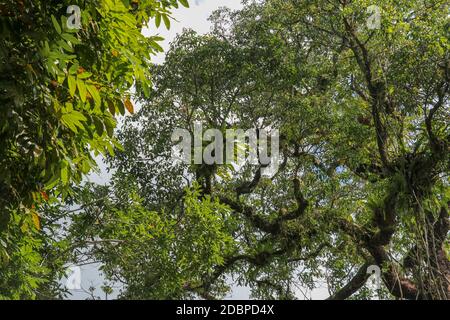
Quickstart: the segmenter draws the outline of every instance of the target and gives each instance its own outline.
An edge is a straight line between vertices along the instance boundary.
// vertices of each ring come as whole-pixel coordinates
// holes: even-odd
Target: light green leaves
[[[67,162],[68,161],[62,161],[61,164],[61,168],[60,175],[61,181],[64,185],[68,184],[69,180],[69,166]]]
[[[78,62],[75,61],[71,66],[69,69],[69,74],[74,75],[78,74],[77,73],[77,69],[78,71],[79,66]]]
[[[161,24],[161,20],[163,21],[166,28],[169,29],[170,29],[170,25],[171,25],[169,16],[165,13],[156,12],[155,15],[155,24],[157,28],[159,28]]]
[[[184,7],[189,8],[189,4],[187,0],[179,0],[179,1]]]
[[[168,16],[166,15],[162,15],[163,20],[165,25],[167,29],[170,29],[170,20]]]
[[[82,79],[78,77],[77,80],[77,85],[80,97],[83,102],[86,102],[87,94],[86,86]]]
[[[67,33],[63,33],[62,35],[61,33],[61,37],[65,40],[69,42],[73,45],[76,45],[81,43],[81,41],[72,35]]]
[[[68,80],[69,92],[72,97],[75,95],[76,87],[77,87],[75,78],[71,75],[68,75]]]
[[[102,215],[100,219],[102,232],[101,239],[116,239],[113,243],[104,242],[102,249],[102,259],[108,267],[105,271],[107,276],[119,275],[123,278],[131,281],[134,288],[127,292],[132,296],[153,299],[170,296],[182,296],[186,293],[183,284],[188,283],[196,283],[205,274],[212,270],[218,264],[222,264],[225,256],[235,250],[235,242],[230,235],[227,224],[230,214],[229,210],[209,198],[201,200],[198,186],[186,190],[184,204],[186,211],[182,214],[152,211],[147,209],[144,205],[133,181],[126,179],[119,182],[128,202],[121,205],[117,202],[108,201],[102,211]],[[145,290],[145,283],[130,278],[137,273],[156,275],[162,280],[155,282],[151,290]],[[95,186],[92,190],[85,190],[87,195],[86,208],[96,209],[95,200],[102,191]],[[98,226],[88,223],[83,230],[86,236],[91,235],[98,236]],[[152,252],[152,257],[145,264],[137,263],[143,260],[146,252]],[[82,211],[78,220],[80,224],[88,218],[88,214]],[[88,253],[94,256],[100,251],[96,250]],[[122,258],[116,260],[117,255]],[[120,242],[119,246],[113,245]]]
[[[57,20],[54,16],[55,15],[51,15],[51,19],[54,27],[58,34],[61,34],[62,31],[60,26]]]
[[[82,129],[84,128],[82,122],[83,122],[87,121],[86,117],[81,113],[77,111],[73,110],[70,111],[62,115],[61,118],[62,123],[75,133],[78,133],[78,129]]]
[[[78,96],[82,102],[87,102],[88,97],[92,97],[93,100],[96,106],[101,106],[101,98],[99,92],[95,86],[92,81],[84,82],[88,79],[92,77],[92,73],[86,71],[76,63],[69,68],[69,73],[67,77],[69,92],[71,97],[75,97],[76,91],[78,87]],[[90,96],[87,95],[89,91]]]
[[[12,106],[10,116],[0,117],[1,150],[0,183],[2,194],[0,201],[0,212],[11,219],[0,219],[0,250],[0,299],[23,299],[36,298],[37,294],[51,298],[59,289],[53,290],[54,274],[62,274],[59,269],[65,262],[65,254],[59,254],[52,228],[47,222],[53,220],[52,213],[42,212],[36,205],[36,212],[41,216],[42,230],[50,231],[39,235],[39,239],[30,237],[30,228],[22,230],[24,214],[17,204],[22,202],[29,207],[37,201],[30,196],[40,186],[59,199],[70,192],[73,185],[80,182],[83,176],[96,167],[92,154],[113,154],[119,147],[113,135],[116,122],[108,109],[100,107],[109,99],[124,114],[123,98],[129,96],[136,82],[144,83],[146,89],[151,88],[150,62],[151,55],[161,49],[156,42],[160,40],[145,37],[141,31],[154,13],[169,15],[171,8],[177,7],[177,1],[137,1],[106,0],[98,1],[78,1],[82,11],[67,10],[63,5],[44,5],[44,1],[24,1],[2,0],[0,12],[9,16],[2,21],[0,43],[0,67],[3,78],[0,87],[3,104]],[[43,260],[41,253],[51,247],[55,254]],[[81,23],[81,29],[74,28],[73,17]],[[32,22],[26,16],[32,12]],[[19,142],[16,136],[19,132],[22,136]],[[37,214],[33,224],[38,225]],[[10,194],[2,189],[15,191]],[[160,25],[163,18],[159,15]]]
[[[89,92],[93,98],[96,105],[96,106],[100,106],[101,105],[101,101],[100,94],[97,88],[93,84],[89,84],[88,83],[87,88]]]
[[[85,72],[83,72],[79,74],[78,74],[77,78],[80,79],[86,79],[91,77],[92,75],[92,73],[84,71]]]
[[[161,23],[161,14],[158,12],[157,11],[155,18],[155,24],[157,28],[159,28]]]

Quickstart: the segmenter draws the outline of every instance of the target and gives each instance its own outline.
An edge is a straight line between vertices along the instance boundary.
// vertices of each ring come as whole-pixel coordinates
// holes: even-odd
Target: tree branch
[[[357,272],[353,278],[343,287],[325,300],[343,300],[347,299],[351,296],[363,286],[367,281],[370,276],[367,272],[367,270],[371,264],[366,262]]]

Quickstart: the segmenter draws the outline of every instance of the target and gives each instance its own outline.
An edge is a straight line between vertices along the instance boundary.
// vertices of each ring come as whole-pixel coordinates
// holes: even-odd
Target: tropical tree
[[[298,297],[302,291],[315,289],[324,280],[332,299],[381,297],[411,299],[448,299],[450,295],[449,228],[450,193],[448,175],[450,166],[449,43],[448,1],[430,1],[268,0],[264,2],[245,1],[245,8],[235,12],[225,9],[214,12],[212,33],[202,36],[186,30],[172,45],[164,65],[152,67],[155,80],[149,99],[142,96],[142,107],[116,135],[124,149],[108,161],[115,172],[111,186],[84,188],[76,200],[83,206],[71,231],[90,259],[104,263],[103,269],[108,277],[123,284],[122,298],[222,297],[229,291],[231,281],[251,287],[253,297],[288,299]],[[269,172],[265,165],[194,164],[174,161],[172,134],[176,128],[183,128],[194,134],[194,123],[201,123],[204,129],[216,128],[225,134],[226,129],[279,129],[281,160],[278,172]],[[383,287],[373,291],[367,283],[369,266],[380,267]]]

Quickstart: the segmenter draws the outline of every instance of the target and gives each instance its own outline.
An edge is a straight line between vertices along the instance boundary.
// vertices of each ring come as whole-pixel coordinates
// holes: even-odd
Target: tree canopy
[[[202,36],[188,29],[174,39],[163,65],[151,65],[147,55],[158,48],[154,38],[144,39],[134,25],[154,16],[157,24],[167,20],[161,2],[149,1],[150,13],[135,10],[132,3],[114,2],[136,21],[119,20],[124,25],[99,28],[82,20],[89,30],[76,33],[81,43],[75,62],[43,72],[42,89],[33,91],[26,69],[8,75],[24,74],[19,88],[30,87],[18,114],[27,121],[35,145],[41,148],[44,159],[52,159],[50,153],[61,155],[58,162],[31,165],[37,156],[19,154],[17,131],[5,130],[7,144],[0,151],[17,155],[17,163],[0,153],[0,160],[15,168],[10,174],[18,175],[0,184],[5,190],[21,190],[32,169],[36,171],[34,183],[64,196],[65,202],[46,203],[42,208],[41,231],[34,230],[38,239],[25,249],[50,254],[41,261],[58,264],[59,249],[68,251],[63,262],[84,263],[99,262],[108,280],[122,284],[119,299],[221,298],[232,291],[232,282],[250,287],[253,298],[296,299],[325,283],[331,299],[369,299],[373,297],[409,299],[450,299],[449,213],[450,209],[450,107],[450,43],[449,2],[444,0],[332,0],[245,0],[243,9],[236,11],[224,8],[212,13],[212,31]],[[193,133],[196,122],[205,129],[218,129],[225,135],[227,129],[280,130],[280,163],[277,172],[268,172],[264,164],[194,164],[174,160],[172,134],[179,127]],[[105,152],[113,178],[107,186],[91,184],[69,185],[80,180],[84,162],[93,162],[87,148]],[[140,106],[113,135],[107,123],[117,111],[132,107],[129,97],[133,83]],[[42,121],[54,121],[46,135],[57,134],[58,140],[37,140],[42,127],[25,106],[39,102]],[[381,268],[382,287],[374,290],[368,283],[370,265]],[[116,10],[108,11],[108,0],[103,11],[93,6],[100,22],[109,23]],[[66,123],[61,117],[74,111],[82,116]],[[53,26],[51,40],[67,33]],[[68,220],[63,229],[51,219]],[[50,19],[44,34],[59,20]],[[25,189],[46,198],[40,189]],[[55,171],[58,183],[51,183]],[[31,225],[34,211],[29,209]],[[51,89],[52,78],[58,85]],[[27,97],[36,91],[39,97]],[[167,1],[168,8],[176,3]]]
[[[164,64],[152,68],[155,79],[150,98],[141,97],[142,109],[127,120],[116,136],[125,149],[108,161],[115,172],[111,186],[100,188],[107,200],[93,203],[99,190],[84,193],[83,203],[87,208],[79,215],[74,234],[78,236],[83,228],[86,242],[98,237],[109,240],[88,246],[93,259],[104,262],[104,270],[110,279],[124,283],[123,298],[172,298],[189,297],[220,298],[229,292],[231,280],[251,288],[253,298],[298,299],[300,290],[312,290],[325,280],[331,299],[370,298],[377,294],[386,298],[423,299],[448,299],[450,269],[448,241],[450,196],[449,189],[449,40],[448,3],[444,1],[321,1],[271,0],[262,2],[245,1],[244,9],[237,11],[222,9],[212,14],[213,31],[203,36],[187,30],[173,42]],[[263,174],[264,166],[248,164],[240,168],[228,165],[196,165],[173,162],[171,134],[176,127],[193,131],[194,122],[199,122],[206,128],[231,129],[280,128],[281,169],[273,175]],[[382,271],[383,287],[378,292],[367,285],[369,265],[378,265]],[[375,3],[381,10],[380,28],[369,28],[367,21],[372,17],[367,8]]]

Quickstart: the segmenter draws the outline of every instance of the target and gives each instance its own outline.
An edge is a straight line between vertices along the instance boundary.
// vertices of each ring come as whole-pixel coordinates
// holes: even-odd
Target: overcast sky
[[[221,7],[226,7],[234,9],[238,9],[242,7],[241,0],[189,0],[190,8],[185,8],[181,6],[179,9],[175,9],[172,11],[174,20],[171,21],[171,29],[167,31],[162,23],[158,30],[155,30],[155,26],[154,22],[150,22],[149,29],[144,30],[144,35],[153,35],[156,33],[165,38],[165,40],[162,44],[162,46],[166,52],[169,47],[170,42],[174,39],[177,34],[182,32],[183,28],[189,28],[194,30],[198,33],[203,34],[208,32],[211,25],[208,19],[211,13],[215,10]],[[153,61],[157,63],[162,63],[164,60],[164,52],[153,58]]]

